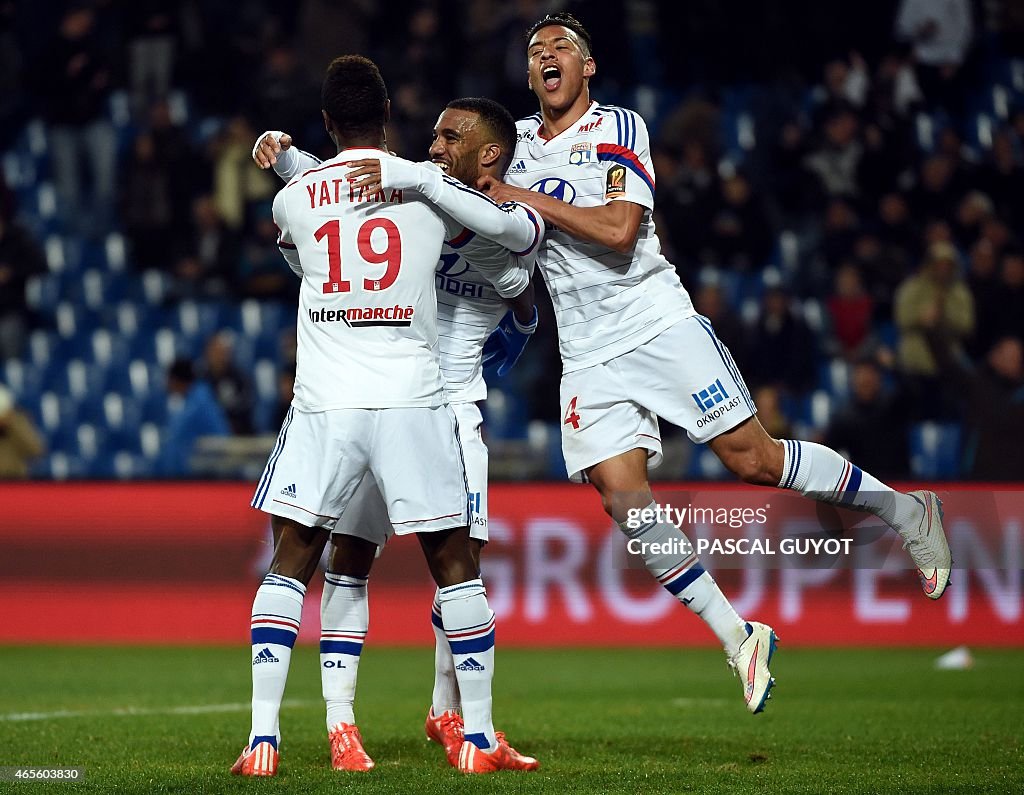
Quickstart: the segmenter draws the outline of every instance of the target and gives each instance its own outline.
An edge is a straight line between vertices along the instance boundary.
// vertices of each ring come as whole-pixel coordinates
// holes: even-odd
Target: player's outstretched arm
[[[510,201],[528,203],[550,224],[579,239],[603,245],[621,253],[629,253],[634,247],[645,208],[631,201],[611,201],[601,206],[589,207],[578,207],[538,192],[508,185],[489,177],[482,177],[477,186],[497,202]]]
[[[372,193],[385,186],[389,189],[414,190],[464,226],[518,255],[532,251],[539,242],[542,232],[539,218],[531,208],[517,205],[501,206],[482,193],[446,176],[434,167],[422,165],[399,159],[369,159],[350,162],[354,170],[348,176],[356,180],[353,187]]]
[[[316,157],[293,146],[293,141],[291,136],[281,131],[265,131],[257,140],[252,151],[252,159],[262,169],[273,167],[275,172],[286,182],[321,163]]]

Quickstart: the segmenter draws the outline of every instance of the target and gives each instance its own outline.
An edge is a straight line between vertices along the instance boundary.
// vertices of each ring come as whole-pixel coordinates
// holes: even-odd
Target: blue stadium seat
[[[922,479],[952,479],[961,475],[961,445],[962,429],[958,423],[921,422],[912,426],[910,431],[911,469],[914,477]]]

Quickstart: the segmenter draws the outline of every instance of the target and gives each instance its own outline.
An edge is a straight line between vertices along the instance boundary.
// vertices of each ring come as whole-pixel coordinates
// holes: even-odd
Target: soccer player
[[[472,656],[476,665],[455,665],[466,730],[459,765],[466,773],[521,768],[526,764],[493,729],[491,718],[491,681],[494,658],[494,624],[469,537],[468,494],[455,417],[445,398],[437,354],[436,308],[432,280],[443,242],[458,237],[473,251],[473,236],[418,192],[395,190],[370,193],[356,189],[347,178],[351,158],[377,157],[396,168],[420,168],[388,154],[383,133],[390,109],[385,85],[374,62],[360,56],[342,56],[330,64],[322,89],[323,118],[339,155],[289,182],[274,199],[274,218],[280,230],[279,246],[290,267],[301,277],[295,395],[253,499],[253,506],[271,514],[275,548],[272,564],[254,599],[251,626],[253,687],[251,735],[231,772],[244,775],[275,775],[279,760],[279,713],[292,650],[299,628],[304,593],[327,539],[365,474],[372,472],[396,533],[416,533],[438,590],[439,609],[458,664]],[[457,196],[471,227],[513,247],[538,236],[533,223],[468,189]],[[527,288],[529,276],[517,263],[480,256],[476,265],[502,297],[516,297]],[[356,726],[342,722],[330,728],[331,758],[364,756],[363,771],[372,768]],[[363,644],[361,632],[347,630],[342,614],[329,640],[340,664]],[[351,571],[352,561],[342,559],[330,573],[339,587],[353,591],[366,587]],[[461,653],[456,643],[472,646],[472,653]]]
[[[494,334],[487,351],[489,360],[507,371],[514,363],[537,323],[530,289],[507,310],[506,303],[460,253],[464,248],[458,242],[444,245],[435,276],[440,364],[446,383],[445,392],[457,419],[470,493],[470,534],[476,561],[487,538],[487,449],[481,437],[482,418],[477,403],[487,397],[483,371],[485,342]],[[502,105],[484,98],[464,98],[450,102],[438,118],[429,152],[432,162],[448,176],[465,184],[473,184],[484,174],[502,178],[515,148],[516,122]],[[367,591],[328,573],[322,599],[321,671],[329,728],[340,722],[354,725],[353,704],[360,646],[336,646],[330,638],[335,634],[365,634],[368,628]],[[334,530],[331,569],[336,572],[343,560],[352,561],[356,583],[364,584],[377,551],[394,531],[372,476],[362,482]],[[425,726],[428,738],[444,746],[449,763],[458,768],[463,739],[463,717],[452,647],[445,632],[436,592],[430,615],[435,638],[435,684]],[[317,159],[293,145],[292,137],[278,130],[262,134],[253,149],[253,159],[263,168],[272,167],[285,182],[320,163]],[[540,242],[540,235],[528,249],[511,255],[531,274]],[[331,648],[343,649],[348,654],[340,657]],[[520,204],[520,211],[529,215],[530,210]],[[459,663],[473,668],[472,660]],[[456,650],[466,646],[456,640]]]
[[[662,256],[652,217],[655,184],[646,125],[636,112],[590,100],[589,81],[597,71],[587,30],[570,14],[556,14],[536,22],[527,33],[528,81],[541,106],[539,112],[518,122],[518,145],[505,184],[481,181],[497,201],[529,201],[550,228],[538,262],[555,308],[563,367],[561,387],[563,452],[571,479],[594,484],[606,510],[631,538],[678,547],[685,539],[671,523],[650,521],[633,531],[625,524],[629,510],[654,506],[646,471],[662,459],[657,416],[684,427],[693,442],[707,443],[728,469],[747,483],[791,489],[812,498],[869,511],[886,521],[904,540],[929,598],[939,598],[948,584],[951,561],[941,522],[941,504],[933,492],[898,493],[823,445],[797,440],[775,440],[764,431],[738,368],[706,318],[697,314],[672,265]],[[694,554],[646,554],[643,559],[652,576],[707,623],[725,647],[730,664],[742,677],[746,704],[754,714],[763,708],[773,683],[768,666],[777,638],[770,627],[740,618]]]

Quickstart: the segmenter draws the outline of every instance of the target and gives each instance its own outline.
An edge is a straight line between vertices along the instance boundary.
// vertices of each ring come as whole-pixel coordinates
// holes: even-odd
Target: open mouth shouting
[[[450,170],[450,163],[444,160],[436,158],[431,161],[446,174],[448,174]]]
[[[545,89],[548,91],[555,91],[560,87],[561,81],[561,73],[559,67],[552,65],[544,67],[541,71],[541,75]]]

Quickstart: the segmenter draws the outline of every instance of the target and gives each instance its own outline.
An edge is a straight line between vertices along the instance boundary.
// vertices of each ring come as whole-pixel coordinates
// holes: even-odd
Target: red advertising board
[[[787,645],[1024,645],[1021,572],[1024,559],[1024,491],[1017,487],[937,486],[946,508],[946,527],[956,563],[951,590],[937,603],[924,598],[897,536],[858,514],[853,519],[775,490],[696,484],[658,488],[658,502],[674,506],[683,531],[702,546],[702,558],[743,616],[773,624]],[[218,483],[112,484],[9,484],[0,487],[0,643],[245,643],[252,597],[271,556],[268,517],[250,508],[251,485]],[[489,599],[499,618],[499,642],[508,645],[715,645],[705,626],[643,572],[589,486],[495,484],[490,493],[491,542],[483,554]],[[416,540],[398,537],[381,555],[370,578],[371,643],[430,644],[429,612],[433,589]],[[315,576],[307,596],[300,640],[317,640],[320,576]]]

